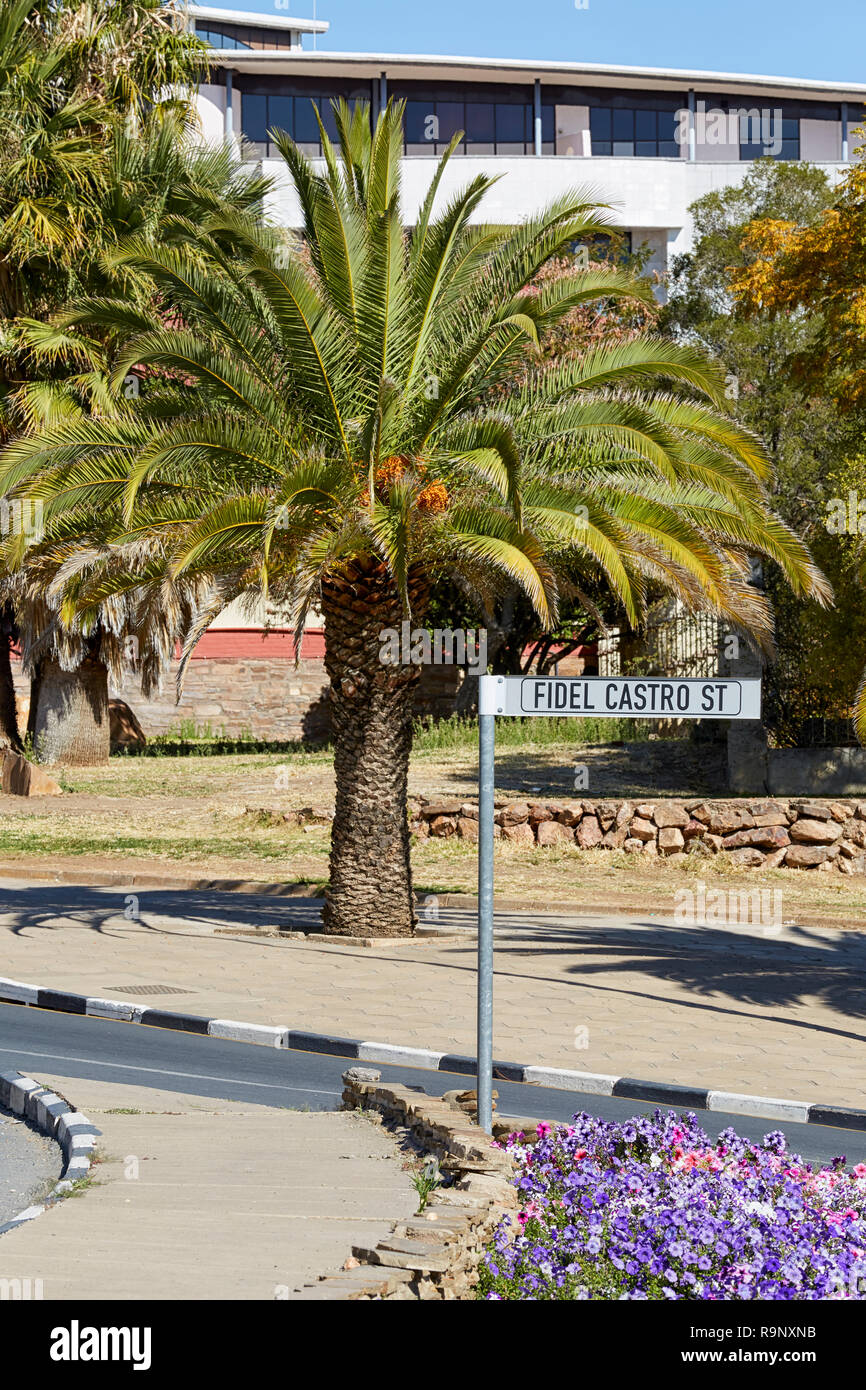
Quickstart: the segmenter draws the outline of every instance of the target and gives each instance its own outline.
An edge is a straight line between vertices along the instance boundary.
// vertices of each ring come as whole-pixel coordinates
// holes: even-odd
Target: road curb
[[[475,1056],[292,1029],[284,1025],[267,1025],[184,1014],[61,991],[0,977],[0,1002],[104,1018],[285,1049],[326,1054],[357,1061],[416,1067],[473,1076],[477,1070]],[[493,1060],[494,1079],[699,1110],[733,1113],[788,1122],[817,1124],[862,1131],[866,1129],[866,1110],[786,1098],[757,1096],[704,1087],[555,1068],[542,1065]],[[4,1097],[0,1078],[0,1102]]]
[[[67,1101],[29,1077],[15,1070],[0,1073],[0,1104],[31,1122],[40,1132],[53,1140],[60,1146],[65,1162],[61,1176],[45,1203],[31,1206],[0,1226],[0,1235],[23,1224],[39,1215],[58,1198],[70,1190],[75,1182],[87,1177],[91,1167],[91,1155],[101,1131],[81,1112],[69,1105]],[[43,990],[57,998],[73,999],[77,997]],[[69,1012],[85,1012],[80,1009],[68,1009]],[[36,1007],[50,1007],[44,1004]]]

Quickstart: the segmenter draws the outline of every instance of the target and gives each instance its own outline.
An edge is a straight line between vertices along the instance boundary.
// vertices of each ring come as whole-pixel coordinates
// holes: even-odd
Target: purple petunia
[[[512,1135],[506,1146],[516,1165],[521,1208],[514,1224],[503,1220],[482,1266],[481,1295],[505,1299],[739,1299],[794,1300],[866,1298],[866,1165],[847,1173],[843,1157],[817,1171],[789,1152],[784,1134],[774,1130],[756,1145],[727,1128],[713,1145],[693,1115],[656,1112],[619,1124],[579,1113],[571,1126],[541,1127],[537,1143],[528,1146],[521,1135]]]

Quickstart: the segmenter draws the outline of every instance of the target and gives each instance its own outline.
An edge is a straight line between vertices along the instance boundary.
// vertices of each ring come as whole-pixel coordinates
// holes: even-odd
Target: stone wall
[[[343,1269],[302,1290],[296,1297],[304,1301],[393,1300],[453,1300],[473,1298],[479,1262],[504,1214],[518,1206],[518,1193],[512,1183],[513,1161],[503,1149],[493,1148],[491,1138],[472,1121],[463,1108],[445,1098],[431,1097],[411,1087],[379,1085],[380,1072],[354,1067],[344,1074],[343,1107],[362,1110],[409,1140],[418,1156],[435,1157],[446,1183],[432,1191],[424,1208],[415,1218],[395,1224],[392,1234],[373,1247],[356,1246]]]
[[[235,736],[248,732],[261,739],[285,740],[322,737],[328,732],[327,681],[323,662],[306,659],[297,668],[293,661],[249,657],[240,659],[207,659],[188,663],[181,703],[175,704],[175,667],[166,679],[162,696],[146,701],[131,680],[117,694],[131,705],[147,736],[177,730],[182,720]]]
[[[175,684],[177,663],[173,663],[159,695],[147,701],[133,678],[110,690],[110,694],[126,701],[135,713],[147,737],[178,730],[182,721],[237,737],[248,732],[261,739],[285,740],[322,737],[328,728],[326,694],[328,683],[322,661],[305,659],[297,669],[293,661],[262,658],[193,660],[188,664],[182,700],[175,704]],[[30,690],[29,680],[22,675],[20,662],[13,662],[20,727],[26,727]]]
[[[264,740],[320,739],[328,734],[328,680],[322,659],[304,657],[297,667],[293,660],[269,657],[209,658],[188,663],[182,699],[175,704],[176,662],[166,676],[161,694],[146,701],[133,678],[109,693],[124,700],[133,710],[147,737],[178,731],[182,721],[234,737],[247,733]],[[423,667],[415,712],[437,718],[452,714],[461,671],[455,667]],[[20,728],[26,727],[31,682],[22,675],[20,661],[13,664]]]
[[[494,837],[519,844],[623,851],[630,854],[681,860],[687,855],[722,856],[733,866],[751,868],[789,868],[834,871],[848,875],[866,873],[866,802],[798,800],[662,800],[647,802],[619,801],[581,801],[558,803],[496,801]],[[410,829],[418,838],[455,836],[475,842],[478,837],[478,807],[472,802],[414,800],[410,809]]]

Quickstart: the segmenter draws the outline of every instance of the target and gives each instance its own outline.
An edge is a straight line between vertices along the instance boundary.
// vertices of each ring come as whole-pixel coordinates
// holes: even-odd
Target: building
[[[866,87],[776,77],[664,70],[557,61],[536,62],[427,55],[327,52],[311,47],[329,28],[327,22],[296,18],[277,10],[266,16],[190,4],[188,22],[213,49],[210,71],[197,96],[203,135],[209,141],[231,140],[276,181],[269,214],[288,227],[300,225],[299,211],[268,132],[283,128],[313,158],[321,153],[313,102],[333,136],[332,98],[368,103],[374,116],[390,97],[406,100],[403,191],[409,213],[420,204],[435,160],[458,129],[466,132],[439,191],[443,201],[478,172],[506,175],[484,200],[483,219],[517,223],[572,186],[583,183],[603,191],[633,248],[649,247],[648,269],[664,273],[674,256],[690,249],[692,234],[689,206],[708,191],[739,183],[756,156],[811,161],[838,177],[853,154],[852,132],[863,118]],[[320,723],[324,644],[321,629],[307,630],[300,668],[295,668],[293,635],[278,622],[251,621],[232,606],[201,639],[189,669],[183,703],[176,709],[169,689],[164,700],[146,704],[130,685],[127,693],[148,732],[161,731],[181,721],[273,738],[295,737]]]
[[[633,246],[648,245],[651,269],[666,271],[673,256],[690,249],[692,230],[688,207],[707,192],[740,182],[753,159],[761,155],[820,164],[836,177],[853,155],[852,131],[863,121],[866,86],[764,76],[678,71],[568,62],[314,51],[308,44],[328,29],[327,23],[279,15],[266,17],[190,4],[190,23],[214,49],[212,70],[198,97],[206,138],[244,140],[245,154],[279,182],[271,211],[284,225],[296,226],[300,218],[268,131],[284,128],[311,157],[320,153],[312,102],[317,103],[330,134],[335,133],[329,102],[336,97],[368,103],[374,114],[391,97],[406,100],[403,188],[407,207],[419,206],[429,180],[430,164],[459,129],[466,133],[441,189],[442,200],[479,172],[508,175],[485,198],[483,220],[518,221],[535,212],[543,202],[584,181],[603,191]]]

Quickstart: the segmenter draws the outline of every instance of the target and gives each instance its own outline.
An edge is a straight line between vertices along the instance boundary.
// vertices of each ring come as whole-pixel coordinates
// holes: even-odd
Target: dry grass
[[[197,758],[113,759],[109,767],[71,771],[65,775],[66,795],[53,801],[0,797],[0,848],[7,873],[96,870],[163,871],[172,876],[322,883],[327,880],[328,826],[314,825],[299,829],[248,813],[248,808],[267,807],[285,810],[333,804],[331,755],[324,752]],[[702,878],[712,885],[777,887],[782,890],[784,919],[852,927],[866,926],[866,890],[861,880],[822,873],[732,871],[725,860],[697,858],[675,865],[609,851],[583,852],[567,847],[529,849],[498,842],[496,850],[497,896],[540,908],[562,906],[581,910],[638,912],[662,917],[673,915],[675,890]],[[576,756],[574,746],[549,746],[504,751],[498,780],[503,789],[562,796]],[[431,839],[414,846],[415,883],[425,892],[475,893],[477,865],[475,847],[464,841]],[[411,791],[431,795],[471,795],[475,785],[474,757],[460,750],[415,755],[412,768]],[[600,760],[631,756],[628,749],[594,749]],[[671,745],[640,745],[669,756]]]

